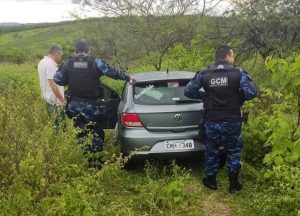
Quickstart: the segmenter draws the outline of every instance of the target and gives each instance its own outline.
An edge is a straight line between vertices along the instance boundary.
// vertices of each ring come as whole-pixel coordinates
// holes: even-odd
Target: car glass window
[[[118,99],[119,97],[117,93],[112,89],[108,87],[103,85],[102,83],[100,86],[100,98],[102,99],[109,98],[114,99]]]
[[[184,96],[184,89],[187,84],[190,80],[165,80],[161,81],[136,83],[134,87],[134,103],[138,104],[149,105],[153,104],[160,105],[169,105],[183,103],[196,103],[201,101],[197,100],[192,100]]]

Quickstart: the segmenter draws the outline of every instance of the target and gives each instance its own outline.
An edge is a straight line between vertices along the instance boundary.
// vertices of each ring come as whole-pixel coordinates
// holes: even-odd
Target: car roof
[[[168,71],[170,72],[164,71],[155,71],[151,72],[145,72],[137,74],[134,74],[133,77],[134,78],[136,82],[154,81],[161,80],[167,80],[186,79],[192,79],[195,74],[194,72],[182,71]]]

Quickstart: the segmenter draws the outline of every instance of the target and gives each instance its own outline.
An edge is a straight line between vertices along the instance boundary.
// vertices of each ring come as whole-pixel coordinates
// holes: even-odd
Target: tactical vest
[[[66,71],[68,80],[68,87],[69,93],[72,98],[86,99],[95,100],[100,97],[100,77],[99,72],[96,67],[95,59],[87,56],[78,56],[68,60],[67,67]]]
[[[241,108],[240,99],[240,68],[233,67],[232,65],[221,65],[213,65],[206,69],[202,71],[202,80],[201,78],[202,85],[205,91],[204,103],[205,115],[205,121],[219,121],[235,119],[240,119],[241,117],[240,106]]]

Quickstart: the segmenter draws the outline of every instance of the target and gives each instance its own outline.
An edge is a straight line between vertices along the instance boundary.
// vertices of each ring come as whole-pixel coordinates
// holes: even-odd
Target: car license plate
[[[169,140],[165,141],[165,150],[171,151],[174,150],[179,150],[194,149],[194,140],[192,139],[189,139],[185,140]]]

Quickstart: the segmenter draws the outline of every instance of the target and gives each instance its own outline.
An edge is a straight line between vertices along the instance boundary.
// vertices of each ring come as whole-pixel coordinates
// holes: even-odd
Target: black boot
[[[235,173],[229,173],[229,182],[230,184],[229,189],[229,193],[234,194],[236,192],[241,190],[243,186],[239,179],[238,174],[239,176],[239,172]]]
[[[210,176],[206,176],[205,179],[204,177],[202,181],[204,186],[213,190],[217,190],[216,175],[212,175]]]

